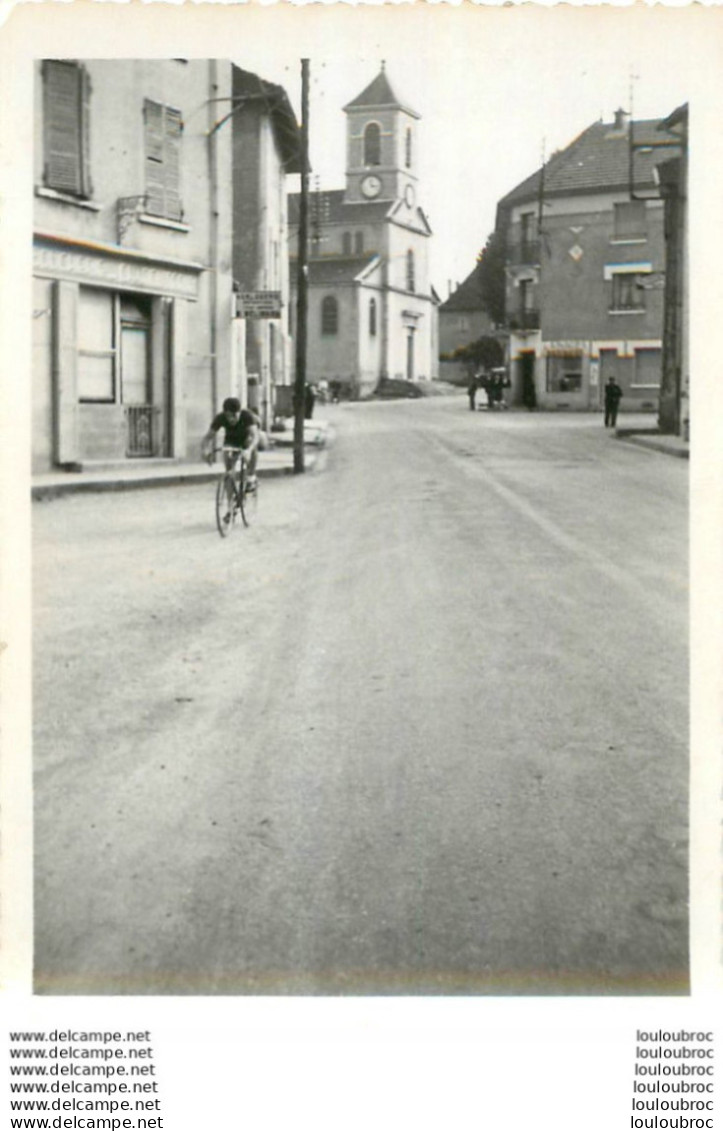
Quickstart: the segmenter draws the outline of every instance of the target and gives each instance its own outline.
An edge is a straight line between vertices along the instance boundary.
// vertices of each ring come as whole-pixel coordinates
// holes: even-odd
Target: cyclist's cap
[[[224,412],[237,413],[241,412],[241,405],[239,399],[235,397],[229,397],[224,400],[223,405]]]

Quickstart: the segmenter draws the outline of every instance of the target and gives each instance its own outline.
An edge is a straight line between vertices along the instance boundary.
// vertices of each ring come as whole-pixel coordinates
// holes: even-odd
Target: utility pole
[[[298,236],[297,279],[296,360],[294,395],[294,458],[293,469],[295,474],[304,472],[304,433],[307,339],[308,288],[308,190],[309,168],[308,152],[309,100],[309,59],[301,59],[302,103],[301,138],[301,186]]]

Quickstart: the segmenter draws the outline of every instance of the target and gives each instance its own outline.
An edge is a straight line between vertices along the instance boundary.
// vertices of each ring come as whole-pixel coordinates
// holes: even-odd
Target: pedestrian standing
[[[315,393],[313,385],[308,382],[305,387],[305,397],[304,401],[305,411],[305,419],[312,420],[315,401]]]
[[[618,413],[619,404],[623,394],[622,389],[617,383],[614,376],[610,376],[604,390],[605,427],[615,427]]]
[[[470,410],[475,411],[476,409],[476,397],[478,386],[478,380],[477,375],[473,375],[468,386],[468,393]]]

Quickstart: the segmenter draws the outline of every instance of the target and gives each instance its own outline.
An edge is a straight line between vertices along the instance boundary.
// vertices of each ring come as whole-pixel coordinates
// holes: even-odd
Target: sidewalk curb
[[[220,474],[220,468],[208,469],[179,468],[164,474],[123,476],[111,478],[83,478],[83,473],[66,472],[67,480],[31,484],[31,500],[42,501],[80,493],[104,493],[216,482]],[[259,467],[257,473],[260,479],[277,478],[294,474],[293,465],[277,467]],[[313,469],[318,452],[305,453],[305,472]]]
[[[652,433],[629,431],[618,429],[615,434],[617,439],[635,446],[685,460],[689,460],[689,448],[681,446],[677,438],[672,437],[668,440],[663,436]]]

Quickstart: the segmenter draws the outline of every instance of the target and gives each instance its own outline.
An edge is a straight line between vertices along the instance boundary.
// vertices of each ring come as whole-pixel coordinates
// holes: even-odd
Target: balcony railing
[[[540,314],[539,310],[533,309],[526,309],[512,314],[509,319],[509,328],[512,330],[535,330],[540,328]]]
[[[132,405],[125,408],[127,427],[127,441],[126,456],[131,457],[149,457],[155,455],[156,443],[156,422],[159,412],[153,405]]]
[[[508,258],[511,265],[538,265],[540,261],[540,242],[537,240],[529,240],[511,244],[508,249]]]

